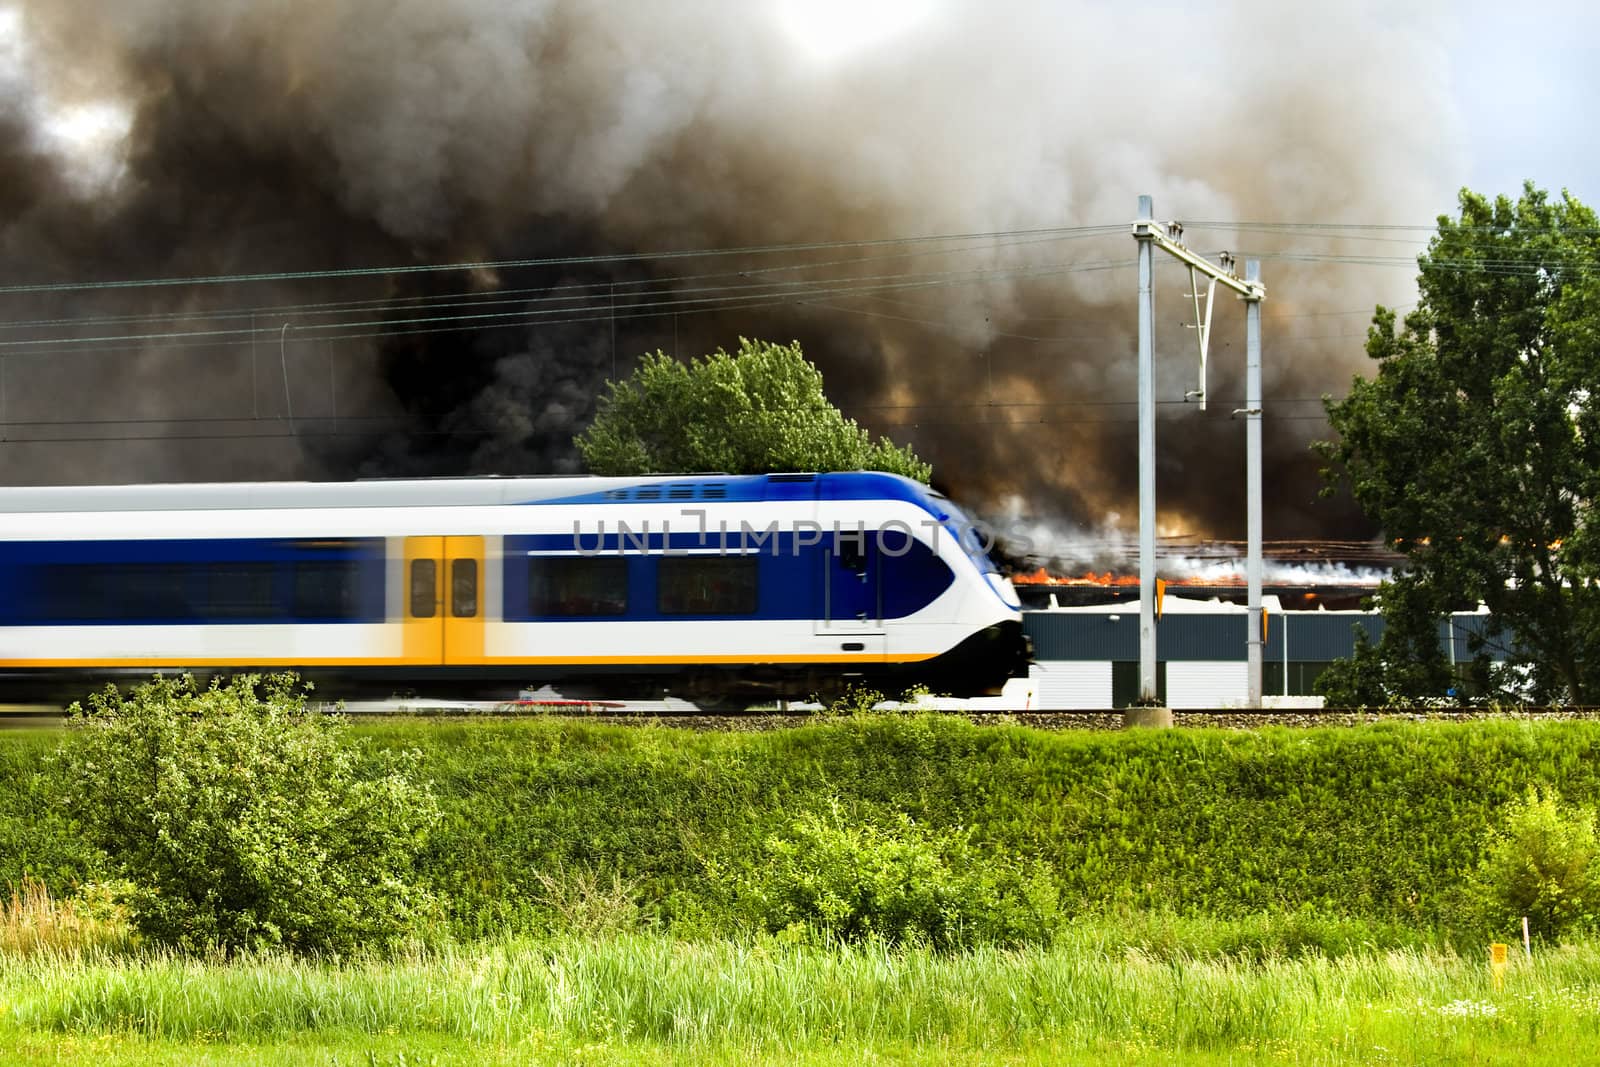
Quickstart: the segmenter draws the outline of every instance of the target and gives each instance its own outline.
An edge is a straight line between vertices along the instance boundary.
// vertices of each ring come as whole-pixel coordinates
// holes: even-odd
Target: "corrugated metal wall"
[[[1131,612],[1024,612],[1024,629],[1034,641],[1040,709],[1122,708],[1133,701],[1138,691],[1138,612],[1135,604]],[[1158,697],[1172,708],[1243,706],[1246,695],[1246,616],[1241,612],[1167,615],[1157,625]],[[1320,673],[1333,661],[1352,656],[1358,628],[1374,643],[1382,636],[1383,619],[1375,613],[1296,612],[1269,616],[1263,659],[1264,694],[1310,694]],[[1471,659],[1470,641],[1487,634],[1491,624],[1487,616],[1463,613],[1439,622],[1440,644],[1461,663]],[[1503,658],[1504,638],[1490,638],[1488,651],[1496,658]]]
[[[1111,613],[1067,612],[1023,612],[1024,629],[1034,641],[1035,657],[1041,661],[1138,661],[1138,615],[1136,607],[1130,612]],[[1374,643],[1382,636],[1383,622],[1379,615],[1307,612],[1269,615],[1264,654],[1267,662],[1326,662],[1349,657],[1354,651],[1354,632],[1359,627]],[[1164,662],[1246,660],[1246,618],[1242,612],[1229,613],[1168,615],[1157,623],[1157,657]],[[1460,614],[1440,623],[1441,642],[1453,633],[1457,660],[1469,660],[1468,636],[1485,632],[1486,616]]]
[[[1069,613],[1023,612],[1024,631],[1032,638],[1036,661],[1094,660],[1138,660],[1138,613],[1128,616]]]
[[[1036,684],[1036,707],[1045,710],[1080,709],[1107,709],[1113,707],[1112,664],[1108,661],[1056,661],[1052,662],[1036,662],[1030,670],[1030,677]]]

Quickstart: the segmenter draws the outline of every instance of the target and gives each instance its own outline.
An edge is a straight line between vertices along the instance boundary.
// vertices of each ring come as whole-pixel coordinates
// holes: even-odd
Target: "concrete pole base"
[[[1123,727],[1128,728],[1148,727],[1153,728],[1171,728],[1174,724],[1173,711],[1166,707],[1129,707],[1124,710]]]

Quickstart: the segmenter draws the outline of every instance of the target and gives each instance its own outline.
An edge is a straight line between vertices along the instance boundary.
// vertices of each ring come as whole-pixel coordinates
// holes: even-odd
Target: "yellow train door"
[[[444,638],[440,574],[440,565],[444,557],[444,537],[408,537],[405,541],[405,553],[402,595],[404,602],[404,660],[412,664],[443,664]]]
[[[443,628],[443,659],[446,664],[475,664],[484,662],[485,636],[485,607],[483,603],[485,540],[482,536],[453,536],[444,538],[442,571],[447,603],[442,604]]]
[[[416,664],[473,664],[484,662],[484,606],[482,602],[485,540],[482,536],[406,537],[404,567],[404,623],[405,661]]]

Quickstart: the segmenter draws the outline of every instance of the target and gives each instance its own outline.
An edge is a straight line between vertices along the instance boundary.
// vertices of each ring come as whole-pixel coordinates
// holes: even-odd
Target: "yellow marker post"
[[[1508,946],[1504,943],[1490,943],[1490,965],[1494,988],[1498,991],[1502,988],[1505,972],[1508,966],[1507,959]]]

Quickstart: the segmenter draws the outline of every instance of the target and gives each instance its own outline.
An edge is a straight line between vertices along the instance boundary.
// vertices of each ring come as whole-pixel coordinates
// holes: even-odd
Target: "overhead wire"
[[[763,307],[780,295],[836,296],[899,289],[929,288],[975,280],[1006,280],[1030,275],[1050,276],[1062,265],[1042,265],[1031,267],[912,275],[900,274],[778,281],[767,284],[681,286],[680,280],[729,278],[730,272],[683,276],[679,279],[582,283],[532,291],[541,295],[513,298],[511,291],[459,295],[452,300],[425,302],[409,297],[373,301],[229,309],[219,312],[184,311],[82,320],[58,319],[0,324],[0,328],[203,318],[226,321],[274,313],[326,315],[411,302],[415,309],[436,311],[516,305],[515,311],[465,311],[461,313],[287,324],[296,331],[316,331],[306,336],[319,340],[337,334],[353,339],[435,331],[427,326],[438,323],[493,328],[498,320],[518,326],[543,316],[558,324],[615,318],[610,302],[617,287],[653,286],[624,306],[623,317],[696,311],[708,305]],[[179,344],[199,340],[209,345],[226,338],[255,340],[279,328],[275,322],[271,328],[254,325],[247,329],[177,330],[92,336],[44,337],[0,340],[0,349],[158,341]],[[1353,257],[1288,252],[1259,254],[1263,257],[1306,262],[1338,262],[1371,265],[1405,262],[1397,257]],[[754,275],[815,269],[820,266],[859,265],[860,260],[838,260],[820,264],[795,263],[737,271],[736,276],[747,281]],[[1062,232],[1025,231],[1029,244],[1103,234],[1106,226]],[[1525,271],[1535,269],[1526,263],[1471,262],[1470,269]],[[1113,269],[1132,265],[1133,260],[1121,259],[1073,266],[1071,270]],[[884,256],[891,259],[924,254],[953,254],[985,249],[981,247]],[[597,299],[586,301],[566,293],[591,294]],[[1056,340],[1017,333],[1017,339]],[[602,291],[608,296],[604,310],[597,300]],[[376,327],[376,333],[341,334]]]
[[[1102,261],[1085,263],[1049,263],[1017,268],[860,276],[739,286],[708,287],[701,295],[691,288],[686,295],[671,293],[672,299],[653,299],[618,305],[614,313],[606,303],[561,304],[555,308],[395,319],[369,319],[301,325],[289,323],[295,337],[311,340],[350,340],[456,331],[470,325],[479,329],[601,321],[769,307],[789,303],[806,303],[818,297],[845,294],[943,288],[980,281],[1001,281],[1112,269],[1129,265],[1129,261]],[[147,333],[12,339],[0,340],[0,349],[21,350],[66,345],[107,345],[160,341],[176,347],[242,344],[280,332],[276,322],[270,327],[164,331]],[[83,348],[82,352],[112,351],[116,348]]]
[[[963,241],[1056,233],[1111,233],[1124,228],[1120,225],[1040,228],[953,234],[759,245],[722,248],[458,262],[232,274],[74,282],[0,285],[0,295],[51,293],[119,289],[204,286],[247,283],[341,279],[558,266],[563,267],[626,264],[745,255],[788,254],[804,251],[878,247],[919,243]]]
[[[556,294],[571,292],[609,293],[613,289],[681,291],[684,282],[752,276],[936,256],[949,256],[1082,239],[1101,235],[1099,227],[1088,231],[1050,232],[1043,236],[1003,236],[982,244],[963,247],[942,246],[938,248],[827,260],[798,262],[680,275],[655,275],[645,279],[625,279],[428,294],[400,294],[354,301],[330,301],[294,304],[272,304],[213,309],[186,309],[122,315],[71,317],[0,322],[0,330],[66,325],[75,326],[169,320],[202,317],[224,319],[268,316],[334,314],[407,305],[423,309],[447,309],[453,306],[490,306],[503,303],[519,303],[531,294],[531,302],[549,302],[564,298]]]
[[[671,276],[439,294],[401,294],[363,300],[234,307],[210,311],[181,310],[83,319],[62,318],[0,323],[6,330],[208,319],[223,322],[279,316],[313,318],[351,316],[341,321],[285,322],[242,329],[190,330],[0,340],[0,350],[47,349],[53,354],[143,351],[154,341],[169,349],[237,347],[277,333],[298,343],[322,344],[440,332],[554,325],[747,310],[787,305],[904,321],[942,330],[961,328],[955,324],[844,306],[840,301],[868,300],[897,303],[890,295],[1134,266],[1133,258],[970,270],[779,279],[771,276],[923,257],[992,253],[1018,247],[1126,233],[1126,224],[1110,225],[644,253],[114,281],[0,286],[0,296],[116,289],[382,277],[391,275],[613,264],[913,246],[934,243],[936,247],[813,262],[789,262]],[[1425,232],[1433,227],[1199,222],[1190,227],[1392,241],[1399,238],[1362,236],[1358,231]],[[1294,250],[1252,253],[1257,259],[1364,266],[1416,266],[1416,257],[1354,256]],[[1542,264],[1521,259],[1437,260],[1436,269],[1512,273],[1546,269]],[[1039,344],[1069,344],[1094,338],[991,331],[993,336]],[[1365,330],[1275,339],[1280,347],[1364,335]],[[1371,313],[1359,309],[1273,316],[1269,319]],[[132,420],[62,421],[60,425],[139,425]],[[441,314],[355,318],[382,309]],[[1321,420],[1325,415],[1277,414],[1271,421]],[[1013,406],[1055,408],[1098,404],[1082,402]],[[598,303],[624,289],[627,304]],[[51,424],[37,420],[0,426],[42,428]],[[345,415],[338,420],[360,426],[365,417]],[[373,416],[376,421],[402,421],[411,416]],[[1025,424],[966,419],[967,424]],[[133,437],[99,436],[91,440],[138,440]],[[228,423],[244,420],[217,417],[201,421]],[[998,405],[975,402],[968,407],[993,409]],[[1104,407],[1126,406],[1133,402],[1106,401]],[[71,438],[44,437],[31,440],[66,442]],[[509,305],[516,311],[481,311]],[[1133,421],[1114,417],[1090,422]],[[325,418],[301,415],[296,422]],[[183,420],[155,419],[168,426]]]
[[[462,430],[418,427],[415,420],[438,417],[441,413],[411,413],[387,415],[283,414],[257,416],[181,416],[134,419],[36,420],[0,422],[0,444],[116,442],[183,440],[239,440],[298,436],[289,424],[300,427],[299,436],[365,438],[387,426],[405,430],[408,436],[448,437],[464,435]],[[932,426],[1136,425],[1135,413],[1061,414],[1062,409],[1127,407],[1126,401],[997,402],[974,401],[960,404],[856,405],[862,411],[912,412],[927,409],[985,412],[983,417],[954,417],[948,414],[928,415],[901,415],[889,420],[873,419],[874,429],[910,429]],[[202,433],[103,433],[99,434],[18,436],[16,429],[37,431],[54,427],[198,426],[238,426],[239,431]],[[1267,423],[1324,422],[1324,415],[1271,412],[1263,417]],[[1157,405],[1169,414],[1198,414],[1192,401],[1159,401]],[[350,428],[329,430],[307,429],[321,422]],[[1241,404],[1242,399],[1222,400],[1226,405]],[[1220,413],[1213,417],[1220,422],[1232,417]],[[281,430],[261,430],[262,426],[286,427]],[[1176,418],[1164,417],[1162,422],[1176,422]]]

